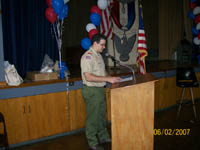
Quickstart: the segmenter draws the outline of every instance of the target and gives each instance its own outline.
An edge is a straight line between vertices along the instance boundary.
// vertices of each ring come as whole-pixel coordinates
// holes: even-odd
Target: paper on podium
[[[120,80],[120,82],[123,82],[133,80],[133,79],[132,75],[131,77],[127,77]]]

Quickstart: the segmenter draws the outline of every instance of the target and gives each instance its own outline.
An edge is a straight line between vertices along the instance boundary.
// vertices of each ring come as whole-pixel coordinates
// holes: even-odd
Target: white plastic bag
[[[23,80],[19,75],[17,72],[17,71],[14,65],[10,65],[7,61],[7,64],[5,66],[5,70],[4,68],[5,72],[5,79],[8,85],[15,86],[16,86],[20,85],[23,81]]]
[[[45,55],[40,71],[42,73],[53,72],[54,63],[52,59],[46,54]]]

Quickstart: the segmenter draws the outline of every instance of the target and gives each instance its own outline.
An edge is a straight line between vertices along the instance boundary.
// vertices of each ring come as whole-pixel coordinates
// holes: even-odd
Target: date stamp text
[[[164,128],[162,129],[154,129],[153,132],[154,135],[168,136],[172,135],[179,136],[183,136],[190,135],[190,129],[172,129],[168,128],[170,129]]]

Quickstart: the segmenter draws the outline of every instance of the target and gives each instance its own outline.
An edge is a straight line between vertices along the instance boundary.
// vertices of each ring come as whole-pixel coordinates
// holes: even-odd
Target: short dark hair
[[[92,40],[92,44],[95,42],[99,43],[101,39],[107,40],[105,39],[107,38],[103,35],[99,33],[98,33],[94,35],[93,36],[91,42]]]

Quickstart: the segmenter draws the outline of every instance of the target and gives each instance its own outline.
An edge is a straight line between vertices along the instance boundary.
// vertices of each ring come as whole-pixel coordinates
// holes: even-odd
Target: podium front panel
[[[147,82],[128,86],[117,88],[111,89],[111,119],[112,139],[112,150],[153,150],[153,139],[154,117],[154,81]]]

